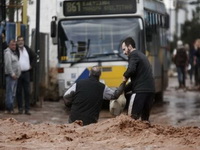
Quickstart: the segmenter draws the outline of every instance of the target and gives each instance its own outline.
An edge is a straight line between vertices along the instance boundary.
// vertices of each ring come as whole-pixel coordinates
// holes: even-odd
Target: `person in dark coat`
[[[17,39],[17,54],[19,58],[19,62],[21,67],[21,74],[18,80],[16,97],[17,99],[19,114],[23,114],[23,112],[24,110],[26,115],[31,115],[30,110],[30,73],[31,69],[35,66],[36,62],[36,55],[28,46],[24,45],[24,37],[22,36],[18,36]],[[25,107],[24,109],[23,105],[23,96],[24,94]]]
[[[8,45],[5,38],[5,33],[2,33],[1,37],[2,35],[2,49],[5,50],[8,46]]]
[[[99,115],[103,101],[104,100],[110,100],[117,99],[123,92],[126,83],[124,80],[116,90],[113,90],[102,83],[99,80],[101,74],[101,70],[99,66],[95,66],[91,68],[90,74],[88,79],[85,79],[79,80],[68,89],[65,93],[63,97],[69,101],[71,101],[71,108],[69,118],[69,123],[71,123],[77,120],[81,120],[83,124],[84,125],[88,125],[92,123],[97,123],[99,118]]]
[[[190,84],[193,84],[193,75],[195,77],[195,69],[194,62],[195,53],[197,48],[196,47],[194,42],[193,46],[189,49],[188,61],[190,65],[189,74],[190,80]],[[195,78],[194,77],[195,84],[196,82],[196,78]]]
[[[186,51],[183,45],[183,42],[179,40],[177,43],[177,47],[176,52],[174,58],[174,62],[177,68],[178,77],[179,87],[180,88],[185,88],[186,86],[185,79],[186,81],[186,68],[188,64],[188,56]]]
[[[149,121],[150,112],[153,104],[155,92],[154,77],[153,79],[152,69],[150,64],[147,58],[141,51],[137,50],[136,51],[135,42],[132,37],[127,37],[122,43],[122,49],[124,54],[128,56],[128,67],[123,76],[124,76],[124,81],[127,81],[129,78],[131,81],[125,88],[125,93],[130,92],[131,90],[132,93],[131,98],[129,103],[128,114],[130,116],[134,119],[139,119],[141,116],[141,120],[148,121]]]
[[[198,89],[200,89],[200,39],[197,39],[195,42],[195,46],[196,48],[194,56],[194,63],[195,67],[196,83],[195,84]]]

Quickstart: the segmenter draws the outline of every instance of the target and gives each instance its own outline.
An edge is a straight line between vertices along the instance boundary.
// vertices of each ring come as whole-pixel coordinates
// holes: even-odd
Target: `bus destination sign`
[[[69,16],[86,15],[96,15],[115,14],[123,14],[132,13],[136,13],[136,0],[75,0],[73,1],[64,1],[63,8],[64,17],[65,16]]]

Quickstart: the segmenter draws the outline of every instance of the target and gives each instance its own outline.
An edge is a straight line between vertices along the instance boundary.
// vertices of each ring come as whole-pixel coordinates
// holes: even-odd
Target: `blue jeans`
[[[180,88],[182,85],[185,86],[185,82],[186,74],[185,66],[179,66],[181,67],[177,67],[178,78],[179,86]]]
[[[13,104],[15,99],[16,93],[17,84],[17,80],[15,80],[9,75],[7,75],[6,78],[6,98],[5,102],[6,106],[6,110],[11,111],[13,111]]]

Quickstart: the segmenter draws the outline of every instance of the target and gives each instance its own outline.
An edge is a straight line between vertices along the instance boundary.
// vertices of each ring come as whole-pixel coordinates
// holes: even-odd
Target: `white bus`
[[[167,59],[168,52],[167,47],[167,32],[169,21],[164,3],[160,0],[79,0],[61,1],[58,1],[58,14],[52,18],[51,27],[51,35],[54,44],[57,44],[58,56],[58,73],[59,95],[62,96],[66,89],[70,87],[75,82],[80,79],[87,78],[89,74],[89,69],[91,66],[98,65],[102,67],[102,71],[101,82],[103,82],[110,87],[116,87],[121,83],[123,75],[127,67],[127,57],[122,53],[121,46],[121,41],[128,37],[132,37],[136,43],[136,49],[145,53],[148,57],[152,65],[156,88],[156,100],[162,100],[163,92],[167,86],[168,81],[167,70],[168,72]]]

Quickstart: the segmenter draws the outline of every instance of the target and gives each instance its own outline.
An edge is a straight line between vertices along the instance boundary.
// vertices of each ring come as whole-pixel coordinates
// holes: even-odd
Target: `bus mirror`
[[[165,28],[169,29],[170,25],[170,17],[167,13],[165,16]]]
[[[52,38],[56,37],[56,21],[51,21],[51,36]]]

